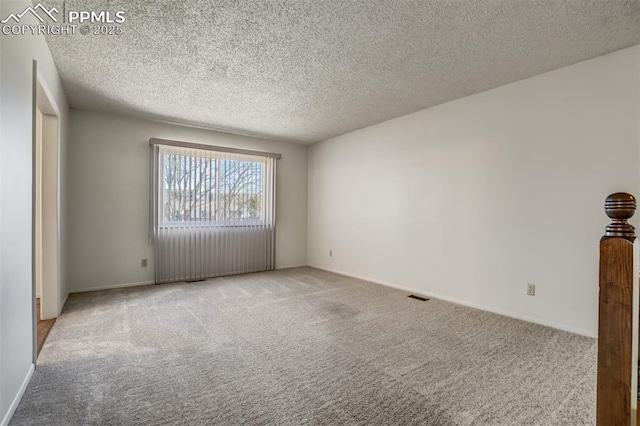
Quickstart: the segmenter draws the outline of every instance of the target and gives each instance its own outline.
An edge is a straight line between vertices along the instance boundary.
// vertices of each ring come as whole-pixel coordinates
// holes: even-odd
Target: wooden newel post
[[[635,235],[635,228],[627,222],[634,214],[637,206],[635,197],[626,193],[615,193],[606,198],[605,212],[612,220],[600,242],[599,309],[598,365],[597,378],[597,426],[636,425],[638,373],[638,345],[639,277],[638,272],[640,259],[638,241]]]

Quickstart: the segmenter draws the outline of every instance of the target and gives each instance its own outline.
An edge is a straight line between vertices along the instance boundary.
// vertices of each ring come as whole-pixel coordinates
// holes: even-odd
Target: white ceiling
[[[125,10],[127,19],[121,36],[48,36],[48,42],[72,107],[147,117],[233,132],[310,143],[331,137],[640,43],[640,1],[615,0],[478,0],[470,1],[448,0],[234,0],[90,1],[66,0],[66,10]],[[49,6],[59,4],[62,0],[42,1]]]

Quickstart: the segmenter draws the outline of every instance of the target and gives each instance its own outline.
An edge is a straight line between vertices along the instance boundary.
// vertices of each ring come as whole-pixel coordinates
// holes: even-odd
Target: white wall
[[[32,60],[37,59],[40,72],[61,109],[62,141],[61,154],[64,158],[66,146],[66,123],[68,107],[56,69],[44,38],[37,36],[2,36],[0,38],[1,63],[0,78],[0,115],[2,122],[0,129],[0,336],[0,422],[7,422],[18,401],[19,396],[31,371],[34,350],[32,305],[34,297],[32,275],[32,85]],[[20,12],[31,3],[27,1],[2,1],[0,3],[0,16],[4,17],[12,12]],[[64,274],[62,278],[63,287],[61,293],[66,295]]]
[[[347,134],[309,147],[309,263],[314,266],[358,276],[592,336],[597,334],[598,243],[607,222],[603,209],[604,198],[614,191],[627,191],[639,196],[640,45]],[[536,297],[526,296],[526,283],[536,283]]]
[[[42,284],[41,289],[41,319],[45,320],[57,317],[62,308],[61,304],[62,294],[59,283],[60,273],[59,265],[60,261],[59,208],[58,176],[60,171],[57,159],[59,150],[57,138],[58,134],[58,117],[42,114],[42,135],[41,146],[42,159],[41,170],[42,176],[41,221],[41,250],[38,254],[37,234],[35,256],[37,260],[40,255],[41,261]],[[36,274],[36,294],[38,291],[38,278]],[[37,225],[34,231],[38,231]]]
[[[149,240],[149,138],[152,137],[281,153],[283,158],[278,161],[277,182],[276,267],[281,268],[306,264],[307,234],[307,146],[259,139],[138,119],[73,109],[71,114],[70,133],[68,207],[71,226],[68,235],[68,266],[72,291],[95,289],[133,283],[147,283],[153,280],[153,252]],[[140,261],[144,258],[149,259],[149,266],[142,269]]]

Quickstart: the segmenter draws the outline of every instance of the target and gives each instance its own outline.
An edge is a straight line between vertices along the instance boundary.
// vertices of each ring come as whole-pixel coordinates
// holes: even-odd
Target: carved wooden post
[[[635,228],[627,222],[634,215],[636,208],[636,200],[632,195],[624,193],[615,193],[606,198],[605,212],[612,220],[600,242],[599,316],[598,361],[597,384],[597,426],[624,425],[636,425],[638,373],[638,345],[639,277],[638,272],[640,259],[638,242],[635,233]]]

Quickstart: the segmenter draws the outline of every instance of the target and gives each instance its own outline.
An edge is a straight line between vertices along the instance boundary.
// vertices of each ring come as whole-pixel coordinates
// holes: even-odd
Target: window
[[[241,273],[271,270],[275,268],[275,206],[276,164],[279,154],[198,145],[186,142],[170,141],[152,138],[149,142],[152,147],[151,156],[150,240],[154,246],[154,271],[156,283],[196,280]]]
[[[232,225],[248,225],[265,220],[265,162],[263,158],[201,150],[161,147],[160,154],[159,180],[162,184],[159,209],[159,222],[161,226],[209,225],[213,226]]]

